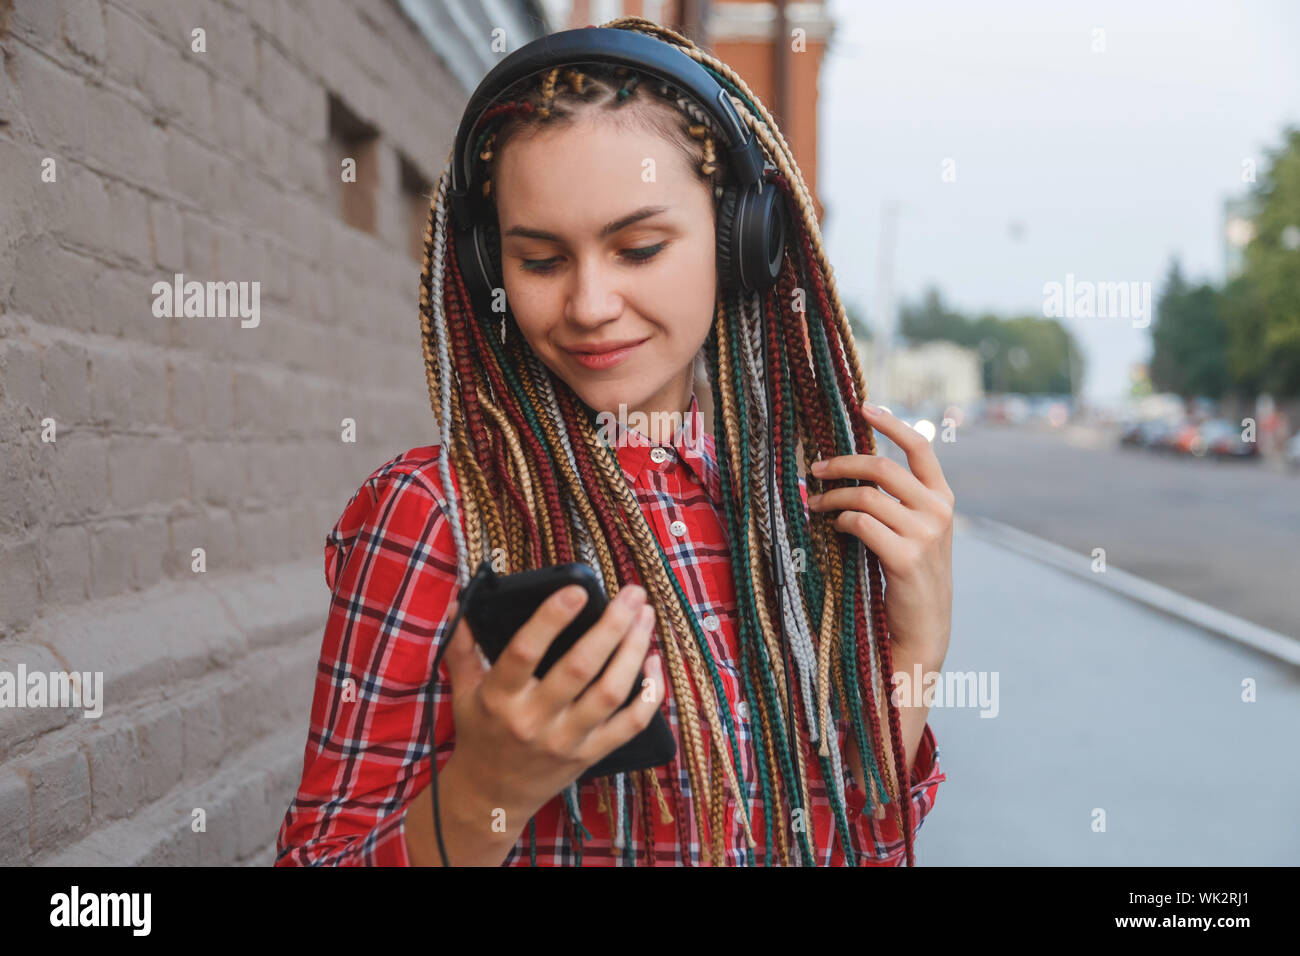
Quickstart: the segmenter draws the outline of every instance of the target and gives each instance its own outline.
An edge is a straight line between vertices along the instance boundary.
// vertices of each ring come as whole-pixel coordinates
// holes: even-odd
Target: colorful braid
[[[867,398],[866,384],[806,185],[772,116],[733,70],[685,38],[640,17],[623,17],[603,27],[641,32],[675,46],[706,69],[726,91],[765,154],[787,214],[787,249],[777,283],[763,294],[720,293],[701,357],[715,408],[715,440],[737,603],[741,677],[747,699],[755,704],[757,792],[764,809],[763,845],[765,865],[817,865],[809,775],[819,772],[846,861],[856,863],[838,728],[848,722],[869,784],[866,814],[891,803],[905,841],[907,865],[914,865],[911,804],[891,768],[904,766],[898,710],[887,690],[892,669],[879,562],[858,538],[835,530],[831,514],[806,515],[798,487],[803,464],[816,459],[875,450],[874,432],[859,416],[846,413]],[[643,585],[658,614],[653,642],[668,671],[667,703],[676,710],[682,738],[665,797],[654,771],[596,781],[599,805],[628,863],[655,865],[654,823],[675,822],[681,857],[690,863],[693,837],[706,863],[727,865],[725,796],[736,800],[750,864],[758,845],[748,817],[749,793],[741,779],[738,729],[704,633],[612,450],[599,436],[591,410],[534,355],[509,313],[476,315],[450,237],[450,156],[429,209],[420,293],[422,343],[430,397],[444,451],[438,464],[446,489],[454,467],[462,493],[447,500],[462,587],[484,557],[502,574],[579,560],[592,565],[610,597],[629,584]],[[718,160],[718,132],[713,118],[666,83],[626,68],[554,68],[522,82],[480,117],[474,140],[484,198],[492,202],[492,162],[516,132],[591,109],[640,110],[639,116],[660,125],[665,114],[647,108],[658,101],[677,107],[683,121],[666,132],[720,198],[732,171]],[[569,821],[566,831],[580,866],[584,835],[577,785],[564,791]],[[769,555],[776,548],[787,573],[778,581]],[[807,476],[809,494],[835,485]],[[685,772],[692,813],[686,815],[680,782]],[[530,821],[530,859],[536,858],[534,821]]]

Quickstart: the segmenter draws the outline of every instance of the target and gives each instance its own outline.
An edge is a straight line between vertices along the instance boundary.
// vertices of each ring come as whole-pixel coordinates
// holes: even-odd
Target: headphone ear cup
[[[732,185],[723,186],[722,195],[718,202],[716,216],[716,254],[717,268],[721,290],[728,293],[736,290],[740,283],[740,265],[739,252],[737,248],[736,217],[739,200],[739,187]]]
[[[747,291],[764,291],[776,283],[784,256],[786,228],[783,200],[779,190],[774,184],[765,183],[758,187],[749,187],[740,198],[740,216],[737,227],[743,279]]]
[[[467,229],[456,230],[454,236],[458,264],[475,311],[485,314],[489,307],[492,291],[497,286],[500,273],[500,246],[495,221],[486,224],[477,223]]]
[[[719,276],[724,291],[762,292],[774,284],[779,273],[785,250],[785,218],[779,190],[773,185],[765,184],[760,187],[725,187],[717,212],[717,255]]]
[[[494,215],[485,222],[483,229],[483,241],[485,248],[486,260],[489,264],[488,275],[490,287],[494,288],[501,284],[502,271],[501,254],[501,242],[498,225]]]

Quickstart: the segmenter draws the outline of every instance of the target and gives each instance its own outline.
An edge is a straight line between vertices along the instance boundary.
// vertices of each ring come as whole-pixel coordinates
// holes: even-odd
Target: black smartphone
[[[490,662],[494,662],[520,628],[552,594],[564,587],[577,584],[587,590],[588,600],[569,625],[557,636],[539,662],[534,674],[539,679],[597,622],[607,607],[607,597],[594,570],[587,563],[577,562],[499,576],[485,559],[464,590],[461,599],[465,618],[474,637]],[[674,758],[677,747],[670,728],[661,710],[657,710],[650,723],[641,732],[585,771],[580,778],[584,780],[621,772],[628,772],[666,764]],[[642,687],[638,677],[623,706],[630,705]]]

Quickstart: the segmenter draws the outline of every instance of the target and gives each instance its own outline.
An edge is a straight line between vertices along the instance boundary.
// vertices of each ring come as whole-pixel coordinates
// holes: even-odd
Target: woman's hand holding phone
[[[550,595],[514,636],[490,667],[463,618],[447,647],[446,659],[452,685],[456,745],[442,772],[465,786],[482,810],[484,832],[491,832],[494,811],[505,810],[507,830],[517,835],[540,807],[572,783],[588,768],[638,734],[650,723],[662,699],[664,676],[659,656],[647,657],[656,616],[641,586],[628,585],[612,600],[599,620],[539,680],[533,673],[552,642],[572,622],[588,598],[581,586],[569,585]],[[623,707],[639,673],[652,682],[632,703]]]

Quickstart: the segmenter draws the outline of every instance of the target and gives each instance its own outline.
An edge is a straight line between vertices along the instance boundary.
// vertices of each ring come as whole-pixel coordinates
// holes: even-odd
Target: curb
[[[1093,582],[1138,602],[1154,608],[1206,631],[1223,636],[1287,663],[1300,667],[1300,641],[1230,614],[1109,565],[1104,574],[1091,571],[1089,559],[1085,556],[998,521],[980,516],[958,514],[954,516],[955,530],[966,532]]]

